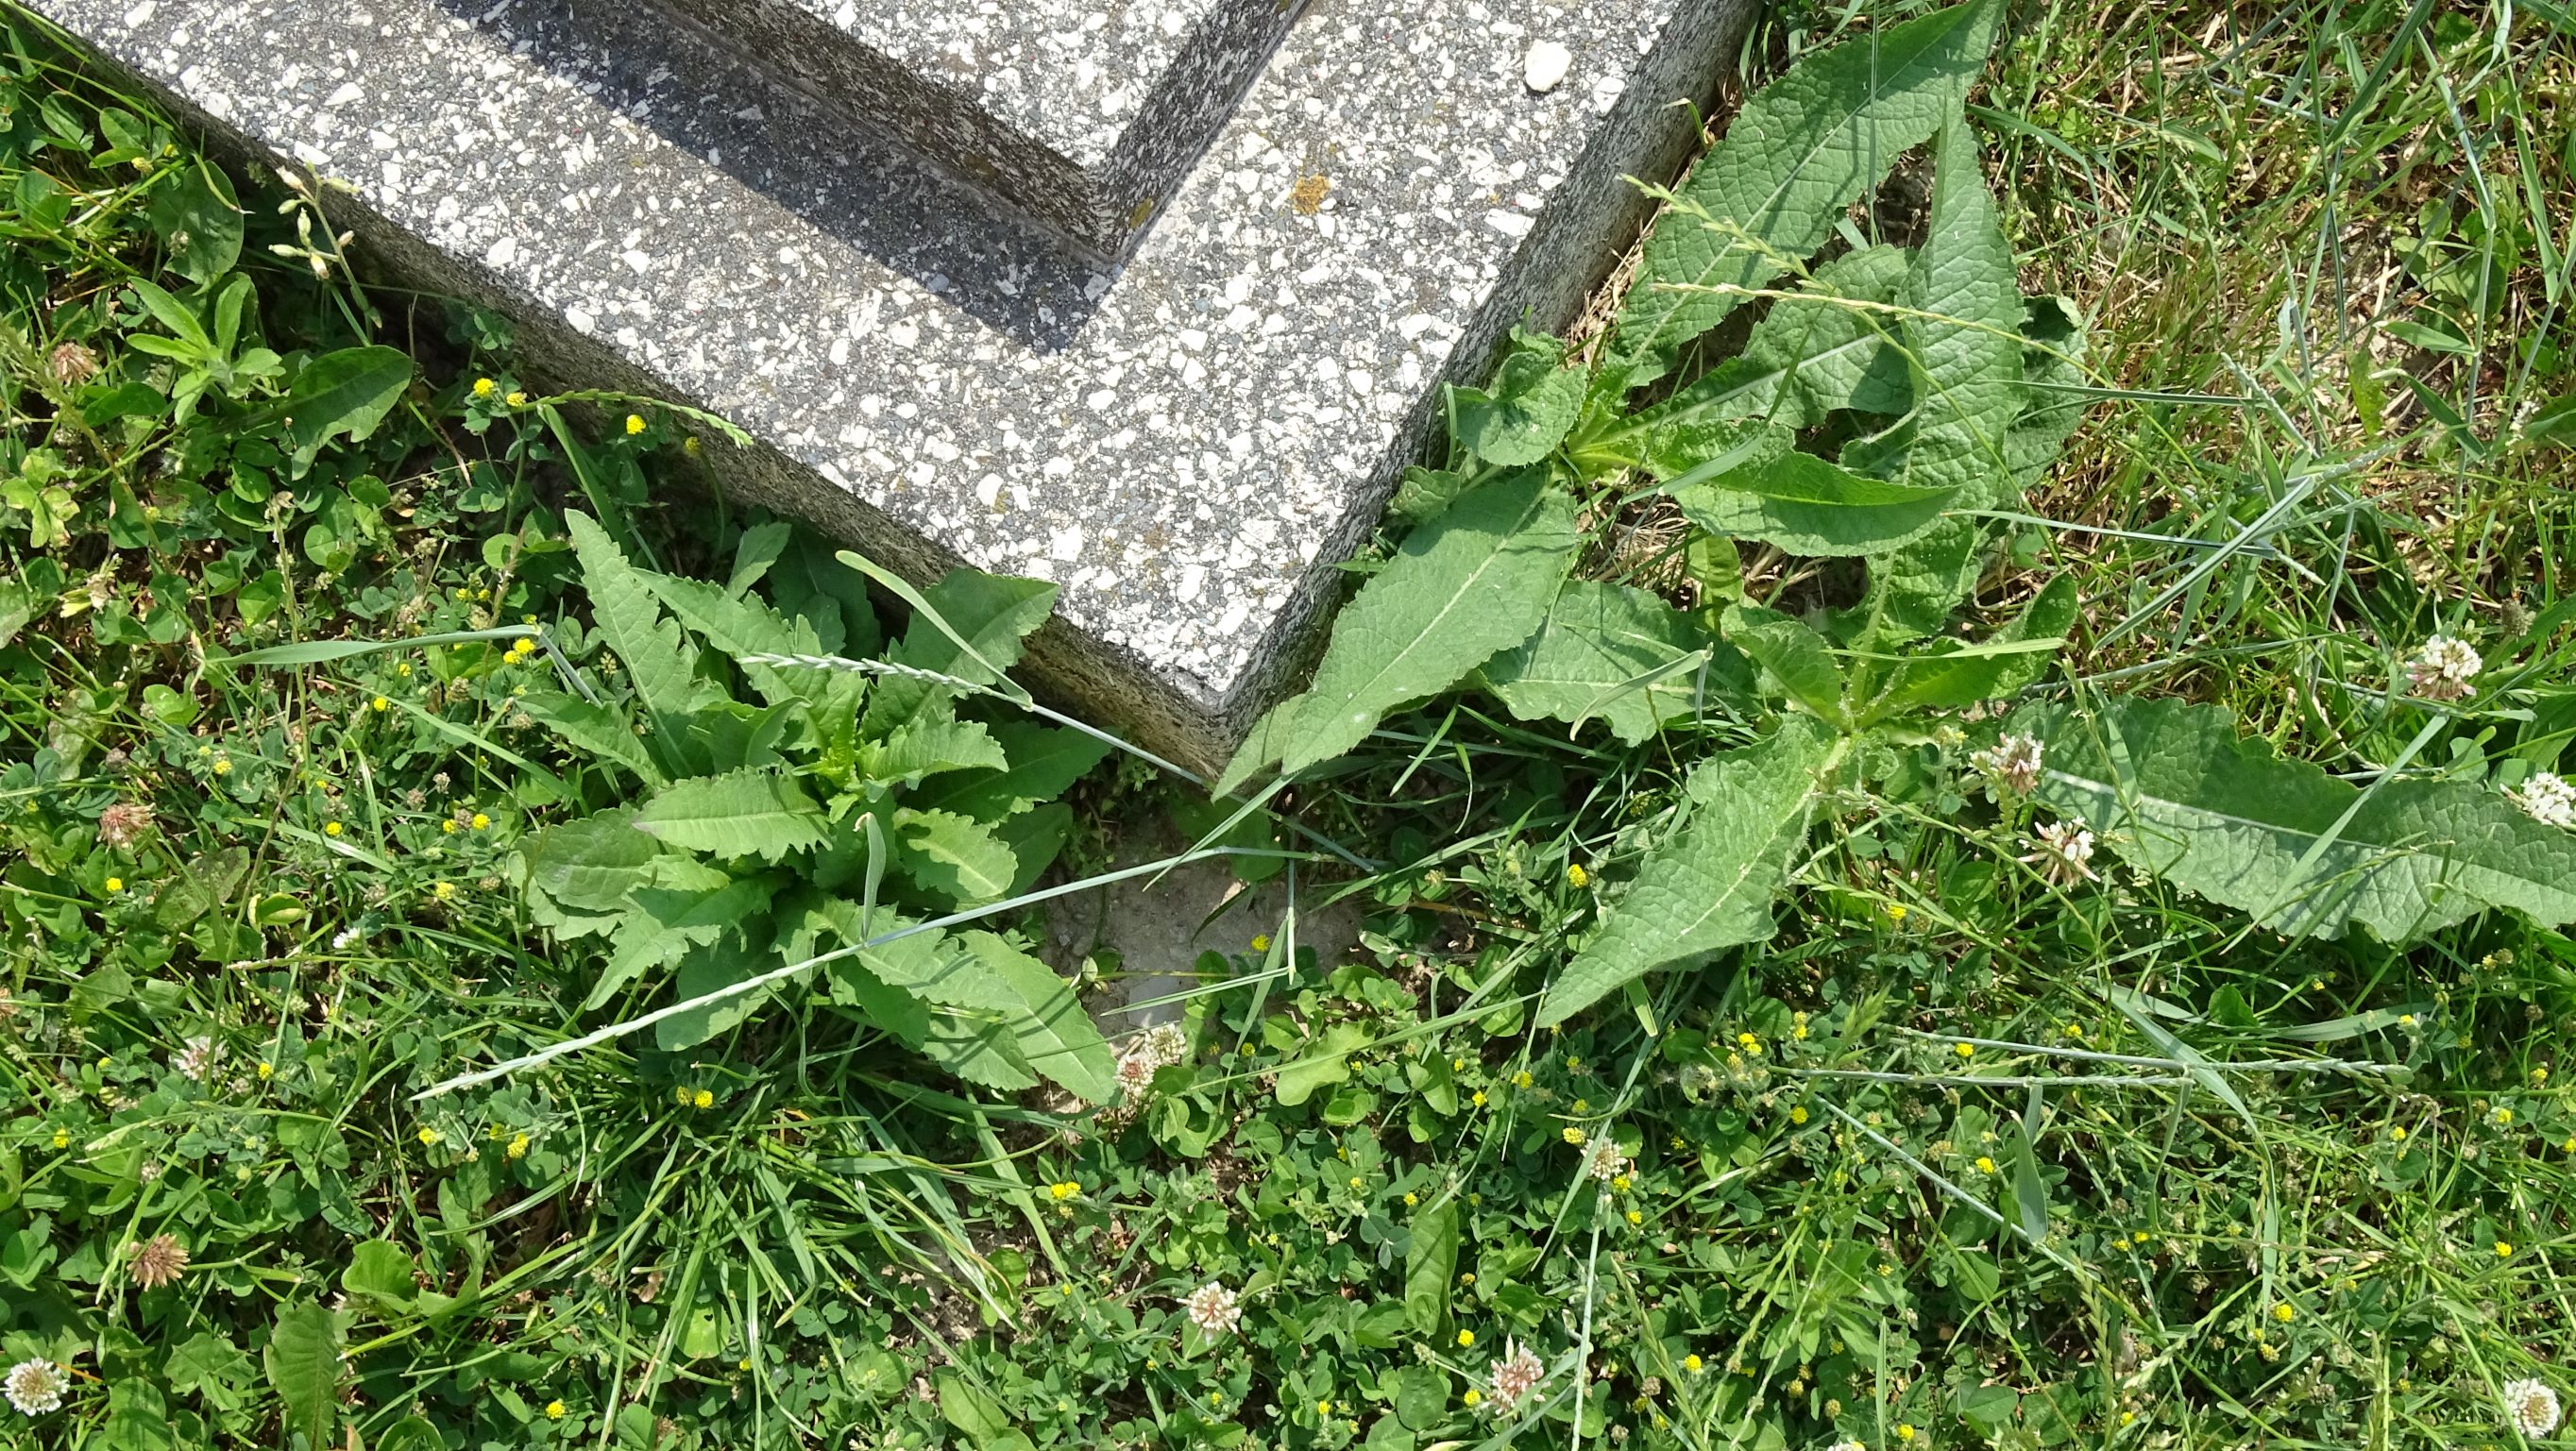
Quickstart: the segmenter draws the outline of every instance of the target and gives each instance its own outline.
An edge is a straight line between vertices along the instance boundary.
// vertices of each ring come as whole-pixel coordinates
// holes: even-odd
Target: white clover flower
[[[1137,1101],[1143,1098],[1159,1065],[1150,1054],[1139,1048],[1121,1056],[1114,1067],[1114,1080],[1124,1101]]]
[[[2576,828],[2576,785],[2552,772],[2536,772],[2519,791],[2507,791],[2508,799],[2530,816],[2543,824],[2563,828]]]
[[[331,950],[335,952],[344,952],[361,940],[362,935],[359,928],[353,924],[343,929],[331,939]]]
[[[33,1358],[12,1366],[5,1377],[5,1395],[11,1406],[27,1417],[33,1418],[59,1409],[70,1386],[69,1378],[57,1364],[42,1358]]]
[[[2559,1398],[2551,1388],[2537,1379],[2523,1379],[2507,1383],[2501,1390],[2504,1406],[2510,1420],[2525,1438],[2534,1440],[2550,1435],[2560,1424],[2562,1413]]]
[[[1621,1150],[1613,1137],[1606,1131],[1591,1141],[1584,1153],[1583,1172],[1602,1183],[1607,1184],[1624,1172],[1632,1161],[1628,1155]]]
[[[2027,795],[2037,786],[2045,747],[2034,735],[2004,735],[1994,745],[1971,755],[1971,764],[1998,786],[2016,795]]]
[[[2483,662],[2477,651],[2461,640],[2445,635],[2436,635],[2427,639],[2405,667],[2410,690],[2420,697],[2440,701],[2458,700],[2470,694],[2470,682],[2482,668]]]
[[[1234,1331],[1241,1317],[1241,1309],[1237,1295],[1231,1290],[1212,1280],[1184,1298],[1183,1303],[1188,1318],[1192,1324],[1210,1336],[1226,1335]]]
[[[1535,1394],[1545,1379],[1545,1367],[1536,1354],[1515,1340],[1507,1342],[1505,1356],[1494,1361],[1489,1370],[1487,1403],[1497,1416],[1510,1416]]]
[[[2038,866],[2044,878],[2052,884],[2063,887],[2082,881],[2099,880],[2088,864],[2094,854],[2095,838],[2089,830],[2073,822],[2051,822],[2038,827],[2033,843],[2036,849],[2020,858],[2022,862]]]
[[[1162,1022],[1155,1024],[1146,1030],[1140,1040],[1140,1047],[1153,1058],[1157,1067],[1184,1061],[1188,1053],[1188,1040],[1185,1031],[1176,1023]]]
[[[173,1068],[188,1078],[202,1082],[207,1079],[216,1056],[215,1046],[211,1038],[206,1036],[195,1036],[186,1040],[181,1050],[172,1060]]]

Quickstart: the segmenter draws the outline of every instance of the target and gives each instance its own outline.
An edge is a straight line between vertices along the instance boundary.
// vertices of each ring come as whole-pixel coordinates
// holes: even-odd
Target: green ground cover
[[[916,592],[723,495],[722,424],[637,399],[550,395],[518,376],[501,320],[390,286],[342,238],[326,180],[224,171],[146,102],[81,72],[14,11],[0,68],[0,930],[1,1444],[73,1447],[985,1446],[2374,1447],[2546,1445],[2576,1384],[2576,1123],[2558,1047],[2576,1027],[2576,835],[2557,819],[2576,721],[2570,328],[2576,20],[2556,6],[2308,2],[2257,8],[1786,6],[1758,39],[1762,99],[1677,194],[1625,292],[1572,340],[1520,339],[1490,387],[1457,395],[1449,455],[1409,477],[1313,687],[1266,722],[1226,800],[1033,707],[1008,676],[1050,590],[963,574]],[[1096,873],[1154,818],[1366,916],[1358,953],[1320,963],[1291,917],[1202,965],[1171,1030],[1104,1038],[1087,1015],[1121,964],[1041,965],[1031,895]],[[1778,138],[1829,139],[1888,180],[1823,186]]]

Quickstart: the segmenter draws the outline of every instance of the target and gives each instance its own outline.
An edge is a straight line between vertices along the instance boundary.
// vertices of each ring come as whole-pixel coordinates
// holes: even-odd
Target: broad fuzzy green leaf
[[[1870,712],[1881,718],[1915,709],[1957,709],[2018,690],[2040,677],[2054,651],[1998,652],[1993,647],[2059,639],[2073,626],[2078,612],[2077,590],[2071,576],[2060,575],[2042,589],[2019,616],[1994,633],[1981,650],[1964,652],[1955,644],[1946,652],[1927,652],[1899,666],[1885,693]]]
[[[2009,244],[2003,236],[1984,180],[1973,131],[1961,117],[1943,128],[1936,151],[1927,240],[1914,253],[1903,300],[1910,310],[1900,329],[1908,360],[1915,411],[1890,432],[1845,449],[1846,467],[1921,486],[1953,490],[1962,508],[1992,507],[2019,496],[2004,446],[2029,397],[2022,372],[2024,308]]]
[[[1698,624],[1646,591],[1586,580],[1566,582],[1539,631],[1528,640],[1488,661],[1480,673],[1485,685],[1520,719],[1552,718],[1576,726],[1598,715],[1621,741],[1633,744],[1649,737],[1666,721],[1691,712],[1699,674],[1689,664],[1702,643]]]
[[[792,534],[767,571],[771,594],[783,611],[802,620],[816,635],[822,652],[858,658],[876,657],[882,643],[863,577],[833,557],[830,548],[800,529]]]
[[[1519,644],[1540,626],[1572,561],[1577,541],[1571,498],[1534,472],[1489,484],[1465,496],[1407,539],[1395,559],[1371,579],[1339,617],[1311,689],[1273,708],[1228,769],[1217,790],[1223,795],[1272,760],[1287,774],[1348,751],[1391,709],[1449,687],[1501,650]]]
[[[1895,416],[1908,410],[1912,399],[1910,371],[1897,339],[1898,320],[1879,308],[1896,303],[1910,275],[1910,254],[1893,246],[1870,246],[1818,267],[1797,296],[1779,300],[1754,328],[1741,353],[1636,418],[1633,424],[1654,427],[1698,419],[1766,421],[1792,431],[1814,427],[1835,411],[1850,410]]]
[[[931,1064],[964,1081],[1003,1092],[1017,1092],[1037,1086],[1038,1078],[1019,1054],[1016,1036],[1010,1024],[1002,1019],[933,1014],[928,1034],[917,1049]]]
[[[894,864],[920,886],[957,902],[961,906],[997,900],[1009,894],[1017,875],[1017,857],[986,824],[952,812],[899,808],[892,819],[903,849]]]
[[[933,970],[944,939],[937,933],[925,933],[826,964],[833,1002],[856,1008],[875,1024],[909,1046],[918,1046],[929,1035],[930,1015],[926,1001],[916,994],[893,986],[870,965],[893,955],[920,953],[924,973]],[[882,910],[872,922],[864,921],[864,904],[802,885],[782,897],[774,918],[778,924],[777,955],[782,963],[800,962],[842,946],[854,946],[866,940],[868,930],[883,934],[910,923]]]
[[[801,621],[789,621],[757,598],[737,595],[704,581],[646,572],[640,578],[681,623],[736,660],[747,654],[819,654],[822,644],[813,629]],[[743,667],[754,688],[771,704],[810,698],[834,678],[829,674],[810,671],[782,671],[774,667],[752,665]]]
[[[544,828],[521,844],[520,853],[526,867],[526,886],[570,908],[585,911],[622,911],[629,890],[655,882],[650,867],[663,850],[655,841],[633,830],[632,810],[613,809]]]
[[[1976,0],[1867,34],[1804,60],[1749,101],[1679,193],[1706,217],[1678,208],[1661,217],[1647,240],[1640,275],[1623,309],[1612,351],[1612,375],[1629,387],[1653,379],[1672,350],[1716,325],[1745,299],[1727,288],[1758,288],[1819,249],[1842,210],[1882,178],[1898,157],[1957,116],[1991,45],[2001,7],[1993,0]]]
[[[751,941],[729,934],[688,950],[676,971],[672,993],[682,1003],[715,992],[782,965],[769,951],[768,933],[761,929]],[[771,985],[663,1019],[656,1027],[656,1044],[665,1051],[678,1051],[701,1044],[749,1020],[776,990]]]
[[[1823,637],[1799,619],[1758,606],[1734,606],[1726,614],[1726,639],[1761,667],[1789,698],[1823,720],[1840,721],[1845,680]]]
[[[1073,815],[1071,806],[1061,801],[1053,801],[1007,816],[991,827],[996,838],[1010,851],[1017,865],[1007,895],[1016,897],[1035,889],[1039,877],[1054,862],[1072,833]]]
[[[2089,716],[2064,705],[2037,705],[2013,713],[2004,729],[2038,736],[2046,754],[2037,800],[2092,827],[2104,844],[2138,867],[2212,900],[2246,910],[2277,931],[2334,938],[2356,922],[2387,943],[2406,942],[2491,908],[2513,908],[2550,927],[2576,920],[2576,834],[2535,822],[2496,792],[2457,780],[2398,780],[2368,790],[2334,779],[2312,764],[2279,757],[2266,742],[2239,738],[2233,716],[2223,709],[2162,700],[2116,699]]]
[[[1697,417],[1677,419],[1653,425],[1640,434],[1633,461],[1671,490],[1688,489],[1710,479],[1773,462],[1796,446],[1794,435],[1748,420]]]
[[[1984,530],[1977,520],[1953,515],[1895,552],[1870,562],[1870,585],[1859,609],[1857,648],[1878,651],[1938,633],[1961,601],[1968,597],[1983,569]]]
[[[584,1006],[585,1011],[597,1009],[639,975],[678,960],[697,949],[707,947],[766,912],[776,885],[767,878],[747,876],[697,890],[639,886],[629,892],[630,909],[616,931],[613,950]]]
[[[268,1379],[282,1403],[282,1430],[303,1436],[308,1447],[317,1451],[329,1445],[339,1420],[338,1391],[342,1329],[333,1312],[311,1301],[294,1301],[280,1307],[262,1358]]]
[[[208,162],[201,160],[164,171],[154,185],[146,215],[154,232],[164,240],[169,268],[201,286],[212,283],[231,270],[239,259],[245,232],[245,220],[225,170]]]
[[[858,754],[860,775],[882,785],[914,786],[928,776],[944,772],[972,770],[998,771],[1009,764],[1003,749],[986,727],[978,723],[915,717],[882,740],[861,743]]]
[[[2088,384],[2083,365],[2089,342],[2074,302],[2062,297],[2025,298],[2023,376],[2029,391],[2025,408],[2006,433],[2004,453],[2018,489],[2026,491],[2045,481],[2050,466],[2067,439],[2080,427],[2090,400],[2080,393],[2054,391]]]
[[[1712,534],[1765,541],[1802,556],[1848,556],[1885,553],[1928,533],[1959,490],[1929,487],[1856,475],[1813,455],[1783,449],[1768,460],[1669,490],[1684,517]]]
[[[341,1278],[342,1289],[350,1294],[373,1297],[397,1306],[406,1306],[414,1299],[418,1288],[414,1282],[415,1261],[409,1252],[390,1240],[370,1239],[355,1246]]]
[[[910,800],[918,808],[946,810],[990,821],[1017,814],[1059,796],[1090,771],[1111,749],[1108,743],[1081,731],[1016,720],[1000,722],[989,729],[1007,757],[1002,769],[953,777],[914,795]]]
[[[1007,941],[989,932],[969,931],[958,934],[967,951],[1019,997],[1020,1007],[1011,1024],[1021,1062],[1089,1104],[1106,1104],[1117,1098],[1112,1052],[1076,998],[1071,986],[1043,963],[1012,947]]]
[[[299,475],[331,438],[345,436],[353,441],[366,439],[399,399],[414,377],[414,362],[408,353],[384,345],[345,348],[310,360],[297,374],[279,408]]]
[[[1691,963],[1727,947],[1766,940],[1775,932],[1774,898],[1784,885],[1794,854],[1804,840],[1819,797],[1818,775],[1837,749],[1834,733],[1817,722],[1792,716],[1768,739],[1752,747],[1712,758],[1695,769],[1689,782],[1690,814],[1678,833],[1649,854],[1634,882],[1616,902],[1590,942],[1548,989],[1539,1007],[1536,1027],[1555,1026],[1625,984],[1657,969]]]
[[[1427,1337],[1436,1335],[1446,1315],[1460,1247],[1459,1204],[1454,1196],[1442,1195],[1416,1212],[1408,1229],[1404,1299],[1407,1323],[1417,1334]]]
[[[949,933],[932,931],[916,933],[869,949],[858,957],[880,981],[936,1007],[1001,1019],[1025,1002],[1024,998]],[[842,900],[833,909],[838,933],[849,943],[865,940],[857,931],[858,904]],[[868,927],[878,937],[912,924],[911,919],[882,911]]]
[[[627,768],[651,788],[664,784],[667,778],[627,721],[611,710],[559,691],[537,691],[518,698],[518,705],[531,718],[577,750]]]
[[[1458,440],[1478,457],[1491,464],[1508,467],[1532,464],[1544,458],[1565,438],[1580,414],[1587,381],[1582,370],[1563,367],[1565,345],[1551,337],[1515,328],[1509,350],[1489,389],[1456,387],[1452,394]]]
[[[592,605],[593,618],[602,641],[616,654],[645,710],[661,715],[682,715],[709,701],[710,694],[694,675],[693,662],[679,627],[666,620],[642,576],[598,523],[578,511],[567,511],[565,518]]]
[[[1045,623],[1057,596],[1057,586],[1046,582],[956,570],[915,597],[949,627],[945,631],[918,609],[902,641],[887,654],[890,661],[986,685],[996,684],[1021,656],[1024,638]],[[880,680],[870,695],[861,733],[869,739],[881,739],[909,720],[928,714],[944,719],[952,708],[956,689],[898,676]]]
[[[676,846],[721,857],[751,856],[774,862],[793,852],[822,844],[826,839],[824,811],[793,777],[770,771],[745,768],[720,775],[686,779],[658,791],[636,812],[635,828]]]

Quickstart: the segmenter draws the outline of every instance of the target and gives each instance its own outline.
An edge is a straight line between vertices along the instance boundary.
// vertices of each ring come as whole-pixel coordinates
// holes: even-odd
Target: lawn
[[[1455,391],[1445,452],[1407,474],[1315,673],[1216,783],[1181,776],[1027,697],[1010,677],[1053,587],[962,572],[920,588],[725,495],[722,420],[521,376],[505,319],[394,286],[343,235],[327,178],[234,169],[0,5],[0,1368],[0,1444],[74,1448],[991,1447],[2513,1448],[2559,1442],[2576,1369],[2576,1113],[2558,1057],[2576,1016],[2576,368],[2566,307],[2576,282],[2576,16],[2554,3],[1978,4],[1780,5],[1756,34],[1753,94],[1574,337],[1517,336],[1487,387]],[[1202,960],[1149,1033],[1104,1010],[1131,987],[1113,953],[1049,965],[1043,903],[1168,831],[1300,905]],[[1825,181],[1770,129],[1868,159],[1871,178]],[[1359,922],[1349,955],[1313,951],[1324,911]]]

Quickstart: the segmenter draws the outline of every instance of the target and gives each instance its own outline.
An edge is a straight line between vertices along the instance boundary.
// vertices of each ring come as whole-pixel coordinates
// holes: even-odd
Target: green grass
[[[1380,866],[1301,860],[1299,883],[1366,912],[1354,960],[1317,964],[1288,920],[1203,966],[1184,1003],[1187,1045],[1139,1101],[1102,1115],[958,1082],[827,993],[795,993],[701,1046],[634,1036],[446,1097],[418,1091],[672,1000],[658,977],[585,1014],[606,949],[543,931],[523,894],[524,852],[545,827],[639,793],[525,719],[555,665],[483,639],[267,671],[220,658],[289,641],[478,632],[535,620],[583,677],[618,692],[563,517],[581,507],[670,571],[723,580],[757,516],[669,499],[702,426],[640,403],[520,399],[499,321],[380,285],[329,246],[331,196],[242,181],[239,260],[194,277],[175,201],[204,163],[147,105],[73,72],[16,19],[0,95],[0,733],[0,988],[0,1361],[69,1367],[64,1410],[0,1418],[0,1445],[281,1447],[306,1424],[371,1447],[1141,1446],[2206,1447],[2520,1446],[2499,1395],[2525,1377],[2576,1400],[2576,1103],[2576,942],[2500,913],[2406,946],[2296,939],[2126,868],[2063,890],[2023,863],[2025,811],[1987,800],[1950,737],[1831,803],[1773,940],[1534,1033],[1535,1004],[1669,822],[1687,772],[1752,730],[1712,720],[1625,749],[1601,731],[1519,726],[1476,693],[1403,714],[1275,799],[1277,815]],[[2433,772],[2502,789],[2565,764],[2576,724],[2566,310],[2576,183],[2576,29],[2556,7],[2304,3],[2250,12],[2023,6],[1974,105],[2027,290],[2072,298],[2114,399],[2096,403],[1977,596],[1980,621],[2010,620],[2047,580],[2072,577],[2084,610],[2040,696],[2142,692],[2223,704],[2285,753],[2357,780]],[[312,357],[386,340],[420,348],[423,371],[377,426],[295,472],[267,406]],[[237,270],[257,287],[242,345],[183,418],[135,278],[197,300]],[[1076,865],[1165,810],[1211,825],[1201,797],[1130,763],[1083,781]],[[2390,687],[2434,632],[2484,652],[2479,691],[2439,718]],[[1699,604],[1653,520],[1598,523],[1587,561]],[[1747,585],[1785,608],[1834,598],[1833,570],[1753,556]],[[1494,1416],[1491,1367],[1517,1341],[1549,1368],[1528,1419]],[[1774,68],[1857,20],[1793,7],[1764,32]],[[1179,1302],[1210,1281],[1241,1293],[1239,1334],[1189,1329]],[[134,1250],[166,1233],[190,1260],[171,1284],[140,1284]],[[1608,1185],[1581,1172],[1604,1140],[1634,1160]]]

